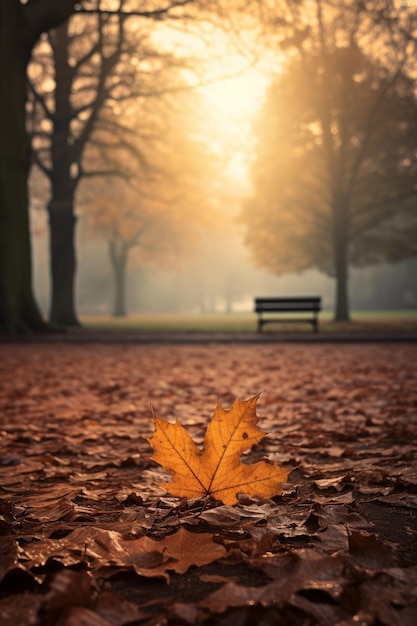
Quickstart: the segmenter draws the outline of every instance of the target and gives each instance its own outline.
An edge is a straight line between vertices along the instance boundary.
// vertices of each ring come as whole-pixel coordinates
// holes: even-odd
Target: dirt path
[[[0,345],[0,621],[1,625],[121,626],[129,624],[347,624],[414,625],[417,618],[417,344],[131,345],[57,345]],[[243,499],[233,508],[210,502],[203,512],[201,502],[180,502],[156,486],[165,473],[150,460],[151,449],[147,441],[153,430],[150,406],[164,419],[178,418],[199,444],[219,398],[225,408],[237,397],[244,400],[260,392],[260,426],[269,433],[248,457],[248,462],[265,456],[293,470],[282,495],[267,501]]]

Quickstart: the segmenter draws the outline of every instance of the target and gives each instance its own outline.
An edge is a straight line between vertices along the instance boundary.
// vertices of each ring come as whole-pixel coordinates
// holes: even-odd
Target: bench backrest
[[[321,297],[313,296],[315,297],[303,297],[255,298],[255,312],[293,311],[295,312],[312,311],[321,311]]]

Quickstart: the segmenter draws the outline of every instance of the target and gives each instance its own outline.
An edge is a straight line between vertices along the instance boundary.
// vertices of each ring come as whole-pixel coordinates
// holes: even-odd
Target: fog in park
[[[350,310],[417,308],[416,189],[415,143],[417,112],[414,81],[415,61],[408,44],[397,43],[395,56],[383,35],[383,26],[370,37],[368,13],[359,14],[349,2],[346,8],[324,10],[320,18],[308,13],[280,32],[254,27],[242,20],[242,31],[197,24],[183,32],[164,24],[145,27],[143,39],[137,38],[139,23],[132,19],[121,44],[114,41],[122,36],[110,19],[102,22],[101,40],[96,40],[93,27],[77,15],[71,25],[40,42],[29,70],[33,93],[29,106],[35,162],[31,177],[31,221],[35,294],[45,316],[49,316],[53,290],[52,320],[65,319],[65,297],[58,295],[63,281],[75,279],[75,315],[123,315],[141,312],[226,312],[252,311],[254,296],[322,295],[324,309],[335,310],[337,319],[347,319]],[[86,111],[99,99],[102,107],[92,114],[94,132],[68,164],[68,195],[51,172],[60,164],[54,151],[54,113],[65,117],[65,106],[57,98],[61,80],[67,85],[69,68],[73,68],[66,145],[73,146],[87,133]],[[49,230],[66,201],[73,214],[76,260],[69,259],[73,274],[65,276],[65,263],[58,232],[51,231],[55,259],[50,258]],[[102,44],[109,60],[120,47],[120,58],[99,83],[100,64],[87,46]],[[68,72],[60,77],[60,56]],[[52,281],[51,264],[61,268]]]
[[[216,312],[220,313],[252,311],[254,296],[284,295],[321,295],[323,299],[323,309],[334,310],[334,280],[315,270],[308,270],[299,274],[294,273],[277,277],[254,267],[235,222],[231,218],[229,228],[213,236],[204,238],[197,251],[177,260],[176,268],[162,268],[149,263],[143,263],[133,260],[127,274],[127,314],[134,314],[140,312]],[[383,264],[351,271],[351,300],[353,310],[400,310],[417,308],[417,260],[413,259],[395,264]],[[78,244],[79,264],[76,295],[80,315],[113,315],[114,285],[106,243],[97,238],[84,242],[81,233]],[[48,311],[50,282],[48,269],[46,223],[45,215],[36,214],[34,220],[38,225],[34,239],[35,275],[36,292],[45,316]]]

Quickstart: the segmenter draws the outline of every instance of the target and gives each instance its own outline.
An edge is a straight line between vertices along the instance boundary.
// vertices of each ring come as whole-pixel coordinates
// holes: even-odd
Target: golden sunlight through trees
[[[50,283],[42,277],[43,309],[55,325],[78,326],[78,313],[108,312],[112,285],[128,282],[129,306],[113,306],[118,316],[143,310],[248,311],[257,295],[322,295],[325,308],[334,306],[336,322],[349,321],[350,308],[372,307],[383,292],[391,302],[401,296],[396,308],[408,308],[417,296],[407,277],[394,295],[394,288],[357,291],[363,266],[371,265],[366,283],[370,285],[378,265],[407,263],[416,256],[415,173],[415,26],[411,12],[391,6],[381,13],[378,0],[370,0],[366,7],[354,0],[335,6],[316,0],[301,0],[295,3],[249,0],[146,2],[135,8],[136,0],[82,0],[89,10],[79,10],[65,23],[42,36],[34,49],[28,73],[29,93],[26,109],[33,161],[46,185],[31,185],[31,204],[48,212]],[[121,271],[111,272],[117,255]],[[356,298],[350,302],[349,284]]]
[[[243,193],[248,192],[248,162],[254,143],[254,137],[252,127],[253,119],[261,106],[268,81],[267,76],[253,68],[242,69],[238,75],[211,83],[200,88],[201,93],[208,103],[212,116],[208,127],[210,144],[222,153],[228,155],[228,164],[225,172],[231,183],[240,185]]]
[[[254,137],[252,129],[254,118],[261,108],[271,77],[271,68],[277,69],[279,56],[276,52],[272,56],[263,49],[263,63],[258,62],[259,45],[251,39],[247,48],[243,44],[243,38],[237,42],[230,32],[213,26],[207,29],[200,25],[192,32],[182,33],[163,27],[156,32],[153,37],[162,50],[180,49],[181,53],[194,59],[193,69],[184,73],[186,82],[201,95],[205,105],[204,109],[206,141],[219,157],[225,160],[224,173],[229,184],[238,185],[245,195],[248,190],[248,162],[254,143]],[[197,111],[196,116],[201,115],[201,111]]]

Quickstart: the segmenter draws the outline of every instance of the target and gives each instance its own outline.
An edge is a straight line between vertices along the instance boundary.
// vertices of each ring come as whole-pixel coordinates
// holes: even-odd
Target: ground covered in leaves
[[[4,626],[234,625],[336,625],[415,626],[417,617],[417,344],[243,345],[6,345],[0,346],[0,623]],[[164,471],[150,459],[152,451],[147,440],[153,432],[150,404],[163,419],[178,418],[199,445],[218,400],[227,408],[236,397],[244,400],[258,393],[259,426],[269,433],[243,460],[248,463],[266,457],[292,470],[282,494],[267,500],[242,496],[234,507],[211,501],[182,501],[166,494],[157,484],[167,479]]]

